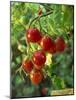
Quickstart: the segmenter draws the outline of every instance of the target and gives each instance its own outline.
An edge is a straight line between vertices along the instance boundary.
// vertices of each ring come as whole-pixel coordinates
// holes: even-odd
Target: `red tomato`
[[[58,37],[55,42],[56,44],[56,51],[60,52],[64,51],[64,50],[66,46],[64,39],[62,37]]]
[[[28,42],[36,42],[40,41],[41,37],[41,32],[36,28],[31,28],[29,29],[28,30],[26,36]]]
[[[31,72],[33,68],[33,64],[31,60],[25,60],[24,62],[23,60],[22,66],[25,71],[29,73],[30,72]]]
[[[52,44],[52,46],[49,51],[51,54],[57,53],[56,52],[56,45],[54,41]]]
[[[37,70],[33,70],[30,74],[30,78],[33,84],[37,85],[38,84],[42,81],[43,76],[42,72]]]
[[[41,94],[42,96],[46,96],[47,92],[48,92],[48,88],[44,87],[41,89]]]
[[[39,69],[43,68],[40,66],[44,65],[45,61],[46,61],[46,57],[43,51],[39,50],[40,51],[35,51],[33,55],[33,59],[32,59],[34,64],[36,65],[34,67],[38,69]]]
[[[40,44],[43,50],[45,51],[49,51],[50,49],[51,47],[52,49],[53,43],[53,42],[51,38],[47,36],[45,36],[41,39],[41,43]]]

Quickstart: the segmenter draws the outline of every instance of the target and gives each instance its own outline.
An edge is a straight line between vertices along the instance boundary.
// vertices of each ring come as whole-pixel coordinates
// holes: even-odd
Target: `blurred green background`
[[[56,90],[68,88],[72,88],[74,87],[73,80],[74,71],[73,63],[74,65],[73,48],[74,32],[74,28],[73,24],[74,24],[73,20],[74,16],[74,7],[71,5],[67,5],[49,4],[39,4],[33,3],[15,2],[11,2],[11,10],[10,14],[11,18],[10,25],[11,23],[11,67],[11,96],[12,98],[19,97],[28,97],[37,96],[41,96],[41,94],[39,90],[41,88],[38,86],[34,86],[30,81],[28,77],[22,72],[21,73],[23,76],[25,80],[26,81],[24,81],[19,73],[16,74],[16,70],[21,66],[23,58],[26,56],[27,52],[27,47],[26,43],[25,38],[26,31],[28,27],[31,20],[37,16],[38,16],[38,11],[39,7],[41,8],[43,13],[41,14],[44,14],[51,10],[52,8],[53,13],[47,16],[40,19],[40,23],[38,22],[32,24],[33,27],[37,27],[39,29],[41,26],[41,30],[42,32],[51,36],[55,39],[58,36],[63,36],[64,39],[68,46],[65,50],[65,51],[61,53],[57,53],[53,55],[52,60],[52,64],[49,64],[47,69],[48,75],[49,76],[47,80],[45,80],[44,84],[41,85],[44,87],[48,87],[49,91],[49,94],[47,94],[47,96],[50,94],[52,90]],[[51,59],[50,57],[49,59]]]

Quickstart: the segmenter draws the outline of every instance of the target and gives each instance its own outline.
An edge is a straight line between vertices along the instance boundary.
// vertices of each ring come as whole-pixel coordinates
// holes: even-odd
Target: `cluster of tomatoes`
[[[53,54],[57,52],[61,52],[64,51],[64,50],[66,46],[66,44],[63,38],[61,37],[57,37],[57,38],[54,42],[54,39],[53,41],[51,37],[47,35],[43,35],[37,28],[32,28],[28,29],[28,30],[26,34],[26,38],[29,44],[30,42],[35,43],[39,43],[37,44],[41,46],[41,49],[40,50],[36,50],[33,54],[31,58],[32,59],[26,59],[24,62],[23,60],[22,67],[24,70],[25,71],[28,73],[29,73],[30,77],[30,79],[32,82],[32,83],[36,85],[40,83],[44,77],[42,69],[44,68],[44,65],[46,61],[46,52],[49,53]]]

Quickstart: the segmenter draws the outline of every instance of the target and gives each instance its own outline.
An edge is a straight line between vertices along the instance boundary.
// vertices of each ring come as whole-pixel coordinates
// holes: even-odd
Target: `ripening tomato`
[[[56,51],[60,52],[64,51],[64,50],[66,46],[64,39],[62,37],[58,37],[55,41],[56,45]]]
[[[47,92],[48,92],[48,88],[44,87],[41,89],[41,94],[42,96],[46,96]]]
[[[37,69],[41,69],[42,67],[40,66],[44,65],[45,61],[46,61],[46,57],[44,52],[41,50],[37,50],[39,51],[35,51],[33,55],[33,59],[32,59],[34,64],[36,65],[34,67]]]
[[[26,37],[28,42],[36,42],[40,41],[41,37],[41,32],[36,28],[31,28],[27,30],[27,32]]]
[[[52,49],[53,45],[53,40],[48,36],[43,36],[42,40],[41,38],[41,43],[40,44],[41,46],[44,51],[49,51],[51,47]]]
[[[28,72],[28,73],[32,71],[33,67],[33,65],[32,61],[27,59],[28,60],[23,61],[22,66],[25,71]]]
[[[30,74],[30,78],[33,84],[38,85],[42,80],[43,76],[42,72],[37,70],[33,70]]]

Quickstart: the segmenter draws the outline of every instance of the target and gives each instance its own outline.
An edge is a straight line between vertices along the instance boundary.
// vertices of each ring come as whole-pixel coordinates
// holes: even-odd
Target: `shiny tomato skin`
[[[43,36],[42,40],[41,38],[41,43],[40,44],[43,50],[45,51],[49,51],[53,44],[53,43],[52,39],[48,36]]]
[[[38,85],[42,80],[43,76],[42,72],[37,70],[33,70],[30,74],[30,78],[32,82],[34,85]]]
[[[24,62],[23,60],[22,67],[26,72],[30,73],[31,72],[33,68],[33,64],[31,60],[25,60]]]
[[[56,46],[56,50],[57,52],[61,52],[64,51],[64,50],[66,46],[64,39],[61,37],[57,37],[57,39],[55,41]]]
[[[40,41],[41,37],[41,32],[36,28],[31,28],[27,30],[27,32],[26,37],[28,42],[33,42],[34,43]]]
[[[37,69],[41,69],[42,67],[40,66],[43,66],[46,60],[46,58],[45,53],[41,50],[37,50],[39,51],[35,51],[33,55],[33,59],[32,59],[34,64],[36,65],[34,67]]]

